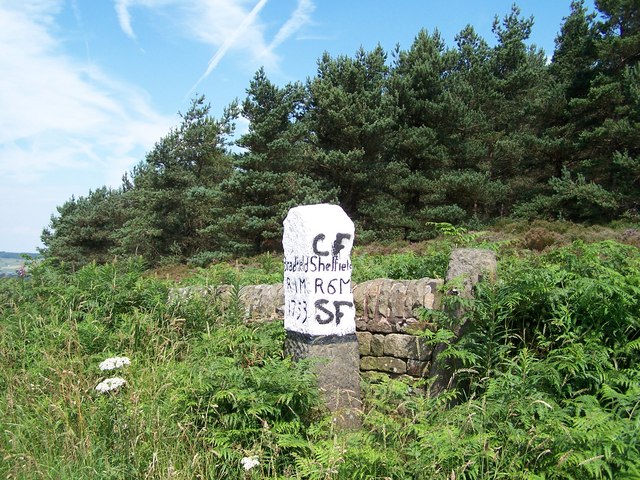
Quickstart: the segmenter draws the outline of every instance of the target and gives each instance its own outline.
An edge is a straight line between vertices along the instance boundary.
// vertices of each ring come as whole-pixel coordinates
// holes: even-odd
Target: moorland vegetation
[[[262,478],[341,479],[536,479],[640,479],[640,241],[638,205],[640,180],[640,17],[636,0],[597,0],[594,14],[575,0],[560,30],[552,58],[526,43],[534,23],[516,8],[494,23],[495,47],[467,27],[457,36],[454,48],[445,46],[438,32],[419,32],[409,50],[357,52],[353,57],[322,55],[314,78],[278,87],[260,69],[249,84],[245,101],[229,105],[221,119],[212,118],[204,97],[197,96],[179,124],[113,189],[104,187],[63,203],[43,233],[43,257],[25,263],[25,275],[0,280],[0,476],[7,478],[193,479]],[[320,400],[310,364],[284,356],[282,322],[248,321],[238,295],[241,285],[282,282],[281,222],[291,206],[321,202],[339,203],[356,223],[356,247],[352,258],[354,283],[374,278],[444,278],[451,249],[462,246],[494,249],[499,260],[497,281],[479,283],[461,318],[445,314],[450,310],[420,311],[430,328],[417,334],[446,347],[441,357],[455,381],[443,394],[430,394],[430,379],[416,383],[380,374],[363,375],[362,430],[336,430]],[[229,299],[167,301],[171,287],[191,285],[234,285]],[[234,120],[240,114],[250,121],[249,130],[230,148]],[[471,325],[459,342],[453,339],[457,321]]]
[[[429,395],[430,379],[418,384],[380,374],[363,376],[362,430],[337,431],[321,403],[310,365],[305,361],[296,363],[283,354],[284,330],[281,322],[247,321],[238,294],[240,285],[282,281],[281,259],[271,254],[189,270],[167,267],[150,271],[140,257],[101,264],[92,263],[70,273],[48,259],[28,266],[28,277],[0,280],[0,475],[6,478],[194,479],[265,478],[337,479],[370,478],[419,479],[477,479],[492,478],[535,479],[640,478],[640,248],[602,237],[628,238],[630,232],[579,228],[565,222],[530,228],[525,224],[506,241],[498,232],[471,233],[459,229],[429,242],[358,247],[353,257],[354,279],[443,277],[451,248],[459,246],[494,248],[500,261],[497,282],[480,284],[462,320],[428,309],[419,314],[429,321],[428,342],[449,342],[440,358],[453,368],[454,386],[439,395]],[[234,284],[230,301],[206,302],[195,297],[174,304],[166,301],[170,287],[192,285]],[[455,322],[469,320],[471,327],[459,342],[451,342]],[[114,372],[100,370],[106,362],[124,365]],[[557,243],[536,251],[545,238]]]

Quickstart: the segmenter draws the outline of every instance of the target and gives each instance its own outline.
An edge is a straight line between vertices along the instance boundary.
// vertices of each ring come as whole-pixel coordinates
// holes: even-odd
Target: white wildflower
[[[104,393],[115,390],[122,386],[126,384],[126,382],[123,378],[117,377],[111,377],[113,378],[108,378],[99,383],[95,388],[99,393]]]
[[[255,467],[259,465],[260,463],[257,456],[254,456],[250,457],[243,457],[241,461],[241,463],[244,469],[248,471]]]
[[[113,357],[105,360],[99,364],[99,368],[103,371],[116,369],[121,367],[125,365],[130,365],[130,359],[127,357]]]

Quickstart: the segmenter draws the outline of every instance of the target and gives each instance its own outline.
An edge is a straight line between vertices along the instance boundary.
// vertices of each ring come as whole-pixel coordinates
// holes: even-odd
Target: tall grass
[[[167,305],[167,286],[143,275],[142,265],[135,261],[99,266],[91,265],[72,275],[59,274],[45,265],[31,269],[31,279],[0,282],[1,311],[0,336],[0,476],[9,478],[241,478],[244,473],[239,461],[249,453],[261,455],[261,471],[269,472],[278,467],[287,450],[273,439],[280,435],[295,437],[305,430],[306,415],[316,406],[316,393],[307,368],[282,357],[283,330],[275,324],[246,324],[237,314],[243,310],[206,304],[193,300],[185,304]],[[112,355],[127,355],[132,363],[121,371],[128,384],[116,391],[102,394],[94,388],[106,375],[97,367],[101,360]],[[230,434],[233,424],[238,433]]]
[[[229,304],[193,299],[167,304],[168,284],[146,274],[139,260],[88,266],[73,274],[61,273],[45,263],[30,266],[30,278],[0,280],[0,475],[4,478],[194,479],[225,478],[395,479],[508,478],[536,479],[640,478],[640,251],[614,242],[578,243],[542,254],[501,255],[498,283],[480,285],[468,312],[472,327],[459,342],[451,342],[447,353],[458,357],[454,388],[441,396],[427,396],[418,386],[382,375],[363,379],[363,429],[354,432],[336,431],[320,405],[310,365],[283,357],[283,331],[281,323],[247,323],[239,299],[239,285],[246,283],[240,268],[226,271],[224,278],[209,277],[209,282],[235,283]],[[388,257],[387,262],[371,262],[372,253],[361,265],[387,265],[381,276],[414,271],[443,270],[438,255],[429,261],[411,253]],[[97,368],[102,359],[126,354],[132,364],[114,372],[128,383],[116,390],[101,395],[94,387],[110,373]],[[433,341],[452,340],[447,333],[454,319],[441,316]],[[257,261],[252,276],[273,274],[272,260]],[[246,471],[244,465],[253,457],[260,463]]]

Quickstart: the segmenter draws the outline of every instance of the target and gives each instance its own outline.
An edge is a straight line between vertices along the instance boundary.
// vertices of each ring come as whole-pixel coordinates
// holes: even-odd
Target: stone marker
[[[319,204],[292,208],[284,221],[284,324],[287,336],[284,350],[296,359],[307,358],[317,359],[315,366],[320,388],[337,424],[344,427],[355,427],[359,426],[360,392],[359,361],[358,343],[355,333],[355,309],[352,291],[350,254],[354,239],[354,224],[338,205]]]

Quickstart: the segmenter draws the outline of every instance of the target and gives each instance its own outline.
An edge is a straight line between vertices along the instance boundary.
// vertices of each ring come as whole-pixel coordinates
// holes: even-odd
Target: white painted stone
[[[338,205],[320,204],[295,207],[290,210],[284,222],[283,246],[284,250],[285,330],[312,335],[343,335],[355,333],[355,310],[352,291],[351,278],[352,269],[350,255],[354,238],[354,224]]]

